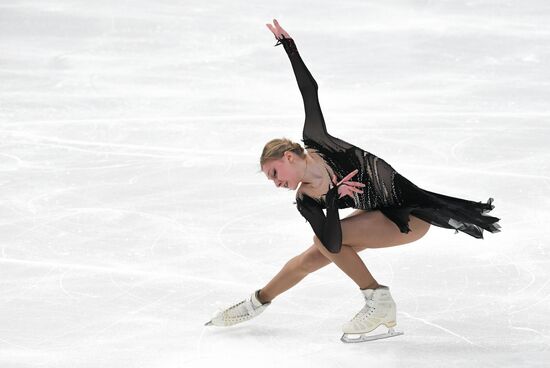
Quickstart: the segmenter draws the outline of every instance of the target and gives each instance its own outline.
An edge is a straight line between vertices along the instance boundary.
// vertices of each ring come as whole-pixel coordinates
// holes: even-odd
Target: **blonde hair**
[[[305,150],[299,143],[294,142],[291,140],[283,137],[270,140],[264,147],[260,159],[260,172],[262,172],[261,168],[268,161],[281,159],[286,151],[290,151],[298,155],[300,158],[305,159],[306,155]]]

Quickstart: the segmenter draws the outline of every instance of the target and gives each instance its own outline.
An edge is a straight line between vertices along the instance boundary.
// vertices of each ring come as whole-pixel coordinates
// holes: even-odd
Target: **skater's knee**
[[[297,266],[302,272],[307,273],[311,273],[331,263],[332,261],[325,257],[314,244],[307,250],[301,254],[296,257],[297,261]]]
[[[320,239],[316,236],[318,235],[314,235],[312,240],[313,242],[313,247],[319,251],[322,255],[324,252],[324,246]]]
[[[312,239],[313,243],[313,244],[317,246],[322,245],[322,243],[320,239],[319,239],[317,235],[314,234]]]
[[[333,255],[324,245],[319,238],[315,235],[313,239],[313,245],[317,251],[319,253],[330,260],[334,257],[331,256]],[[344,246],[344,244],[341,245]]]

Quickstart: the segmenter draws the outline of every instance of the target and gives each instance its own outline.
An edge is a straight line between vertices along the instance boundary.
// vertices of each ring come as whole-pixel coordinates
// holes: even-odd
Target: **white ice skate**
[[[404,333],[395,331],[393,327],[396,326],[396,307],[393,299],[387,286],[381,285],[378,288],[361,290],[365,299],[365,306],[348,322],[342,325],[342,330],[344,333],[340,340],[347,343],[354,342],[360,342],[376,340],[401,335]],[[383,324],[388,328],[388,332],[382,334],[368,335],[367,334]]]
[[[246,321],[255,317],[262,313],[271,303],[271,301],[262,304],[258,298],[259,288],[246,299],[223,310],[217,311],[210,321],[205,323],[205,326],[229,326]]]

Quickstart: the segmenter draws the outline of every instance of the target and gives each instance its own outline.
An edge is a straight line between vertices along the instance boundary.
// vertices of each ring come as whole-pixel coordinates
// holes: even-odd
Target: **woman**
[[[460,231],[477,238],[483,238],[483,229],[494,233],[500,231],[499,218],[482,215],[493,209],[492,198],[486,203],[477,202],[451,197],[421,189],[402,176],[380,157],[328,134],[318,100],[317,84],[300,57],[293,40],[274,18],[274,25],[266,24],[279,42],[274,46],[282,44],[290,60],[304,103],[306,117],[303,132],[304,151],[301,145],[284,138],[272,140],[265,145],[260,161],[262,172],[278,186],[297,191],[295,204],[302,215],[310,224],[315,234],[311,247],[301,254],[291,259],[269,283],[246,299],[218,313],[206,325],[228,326],[251,319],[261,313],[275,297],[295,285],[307,275],[333,262],[357,284],[365,298],[365,306],[348,322],[343,325],[342,342],[362,341],[397,335],[392,328],[396,325],[396,308],[388,287],[378,284],[358,255],[363,249],[387,247],[410,243],[423,237],[432,225]],[[383,324],[390,329],[386,334],[370,336],[365,335]],[[357,210],[340,221],[338,209],[351,207]],[[361,334],[360,339],[349,339],[347,334]]]

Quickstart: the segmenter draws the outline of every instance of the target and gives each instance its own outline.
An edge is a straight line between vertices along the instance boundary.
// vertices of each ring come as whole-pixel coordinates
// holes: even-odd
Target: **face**
[[[282,158],[278,160],[272,160],[265,163],[262,170],[269,180],[273,180],[276,186],[276,187],[287,188],[286,185],[288,182],[288,190],[295,190],[298,186],[303,173],[299,172],[297,163],[297,156],[287,151]]]

